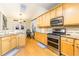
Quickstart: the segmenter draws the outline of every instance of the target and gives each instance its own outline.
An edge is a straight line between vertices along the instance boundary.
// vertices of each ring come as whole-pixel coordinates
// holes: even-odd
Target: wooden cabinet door
[[[43,16],[40,16],[40,27],[44,27],[45,25],[45,15],[41,15]]]
[[[63,15],[62,13],[63,11],[62,4],[60,5],[56,8],[56,17],[59,17]]]
[[[45,14],[41,16],[41,21],[42,27],[48,26],[47,25],[46,14]]]
[[[50,27],[50,18],[51,20],[50,16],[50,12],[49,12],[45,14],[45,19],[44,20],[45,26]]]
[[[26,40],[24,34],[20,34],[18,40],[18,46],[20,47],[24,47],[26,43]]]
[[[43,20],[41,15],[40,18],[39,16],[37,20],[38,24],[38,27],[42,27],[43,25]]]
[[[45,14],[40,16],[39,19],[39,27],[49,27],[50,25],[50,13],[49,12]]]
[[[2,55],[6,53],[10,50],[10,37],[6,37],[2,38]]]
[[[2,40],[1,42],[2,38],[0,38],[0,57],[2,52],[1,49],[2,51]]]
[[[36,20],[38,28],[40,25],[40,18],[38,18]]]
[[[79,56],[79,40],[75,40],[75,45],[74,50],[75,48],[74,54],[75,56]]]
[[[38,27],[39,25],[39,19],[37,17],[36,21]]]
[[[51,10],[50,13],[50,17],[51,19],[56,17],[56,10],[54,9],[55,10]]]
[[[43,43],[43,44],[47,45],[47,34],[43,34],[39,33],[39,42]]]
[[[66,45],[67,47],[67,53],[66,51],[67,55],[68,56],[73,56],[73,44],[69,42],[68,41]]]
[[[66,38],[62,37],[61,38],[61,52],[63,52],[64,48],[64,43],[66,40]]]
[[[69,38],[65,38],[66,40],[62,41],[62,39],[61,39],[61,53],[67,56],[73,56],[73,54],[74,52],[73,51],[74,50],[73,47],[75,47],[73,46],[73,42],[72,41],[68,41],[68,40],[74,40]],[[69,39],[67,40],[67,39]]]
[[[11,49],[18,47],[17,46],[17,37],[14,35],[12,35],[11,38],[11,43],[10,41],[11,45]]]
[[[71,4],[63,4],[63,9],[64,21],[64,25],[79,25],[79,4],[75,3],[77,4],[73,3]]]
[[[47,45],[47,34],[44,34],[37,32],[35,34],[35,39],[40,42],[46,45]]]
[[[63,55],[67,55],[67,48],[68,50],[67,45],[65,42],[66,41],[61,41],[61,52]]]

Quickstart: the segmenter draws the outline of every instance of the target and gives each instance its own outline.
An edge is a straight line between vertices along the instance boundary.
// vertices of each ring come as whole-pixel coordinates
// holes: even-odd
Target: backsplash
[[[79,28],[66,28],[66,34],[75,35],[79,35]]]
[[[46,33],[51,33],[52,32],[52,28],[37,28],[37,32]]]
[[[45,33],[51,33],[52,32],[52,28],[39,28],[37,25],[37,23],[35,19],[34,21],[32,21],[33,28],[34,26],[36,28],[36,32]]]

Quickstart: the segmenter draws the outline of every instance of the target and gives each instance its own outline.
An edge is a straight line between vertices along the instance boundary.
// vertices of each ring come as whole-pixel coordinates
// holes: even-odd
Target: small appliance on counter
[[[54,28],[52,31],[52,33],[48,34],[48,48],[50,49],[58,55],[60,55],[60,50],[61,52],[60,48],[61,44],[60,45],[61,41],[61,35],[67,34],[66,33],[66,29],[64,28]]]

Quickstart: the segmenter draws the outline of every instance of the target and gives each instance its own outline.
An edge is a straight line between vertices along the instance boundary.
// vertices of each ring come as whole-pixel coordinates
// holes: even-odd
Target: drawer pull
[[[67,40],[66,41],[67,42],[72,43],[74,43]]]
[[[78,48],[79,48],[79,46],[75,46]]]

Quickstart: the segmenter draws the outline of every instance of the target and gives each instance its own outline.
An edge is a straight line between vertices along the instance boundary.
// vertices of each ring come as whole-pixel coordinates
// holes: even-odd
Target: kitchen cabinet
[[[56,17],[56,10],[54,9],[50,11],[50,17],[51,19]]]
[[[39,19],[39,24],[40,22],[39,27],[43,27],[45,23],[44,22],[43,16],[40,16]]]
[[[1,49],[2,51],[2,45],[1,47],[2,43],[1,38],[0,39],[0,57],[2,52]]]
[[[50,12],[46,13],[37,18],[38,27],[44,27],[42,28],[49,27],[50,27],[50,18],[51,20],[50,16]]]
[[[41,16],[41,21],[42,27],[43,27],[47,26],[46,15],[47,14],[45,14]]]
[[[69,56],[73,56],[74,52],[73,53],[74,49],[73,50],[74,47],[74,40],[73,42],[74,39],[69,38],[65,37],[61,37],[61,53],[64,55]]]
[[[16,35],[12,35],[10,36],[11,42],[10,40],[11,45],[11,49],[18,47],[17,46],[17,39]]]
[[[39,26],[39,19],[37,17],[36,21],[38,28]]]
[[[24,47],[26,43],[26,36],[23,34],[19,34],[18,37],[18,47]]]
[[[43,33],[36,32],[35,35],[35,40],[36,40],[46,45],[47,45],[47,34],[43,34]]]
[[[46,12],[45,19],[44,18],[45,22],[44,22],[46,26],[50,27],[50,21],[51,17],[50,16],[50,12],[48,12],[47,14]]]
[[[75,56],[79,56],[79,40],[75,40],[75,44],[74,51],[75,49],[74,54]]]
[[[63,4],[63,11],[64,21],[64,25],[79,25],[79,4],[78,3],[74,3],[70,4],[72,3],[66,3],[68,4]]]
[[[60,5],[56,8],[56,17],[64,16],[63,15],[62,11],[63,13],[63,11],[62,4]]]
[[[2,39],[2,47],[1,51],[2,49],[1,55],[2,55],[8,52],[9,50],[10,52],[10,44],[11,46],[10,41],[10,37],[8,36],[4,37]]]
[[[37,20],[37,26],[40,27],[41,25],[41,17],[39,17],[35,20]]]
[[[40,36],[38,32],[35,32],[35,40],[39,41]]]
[[[39,42],[41,42],[46,45],[47,45],[47,35],[46,34],[42,34],[41,37],[41,41]]]
[[[45,14],[40,17],[42,17],[41,22],[42,27],[50,27],[50,13],[48,12],[49,13],[45,13]]]

